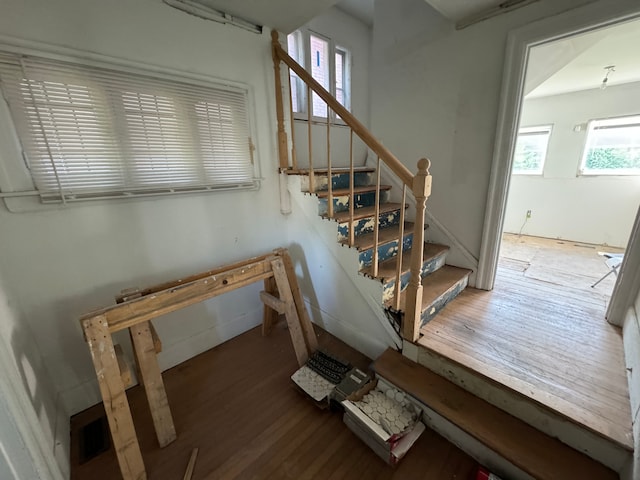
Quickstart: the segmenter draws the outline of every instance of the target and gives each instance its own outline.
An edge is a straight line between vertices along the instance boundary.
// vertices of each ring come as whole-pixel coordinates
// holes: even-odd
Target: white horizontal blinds
[[[180,189],[251,185],[253,181],[246,91],[224,87],[210,87],[103,68],[84,66],[39,58],[0,54],[0,76],[3,91],[10,105],[18,133],[28,158],[34,183],[43,196],[73,197],[120,193],[127,194],[162,189]]]

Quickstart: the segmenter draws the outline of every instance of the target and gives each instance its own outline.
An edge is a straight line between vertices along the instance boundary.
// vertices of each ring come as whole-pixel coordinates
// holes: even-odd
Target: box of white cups
[[[390,465],[396,465],[425,430],[425,425],[421,422],[422,410],[404,391],[398,389],[381,377],[378,377],[342,402],[345,411],[344,416],[344,423],[379,456]]]

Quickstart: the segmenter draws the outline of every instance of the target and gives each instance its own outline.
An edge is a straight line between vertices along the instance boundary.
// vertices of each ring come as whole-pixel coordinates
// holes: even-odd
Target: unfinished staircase
[[[627,445],[616,445],[589,432],[524,397],[505,393],[503,386],[466,370],[444,358],[436,357],[421,343],[421,329],[466,288],[472,271],[447,264],[448,246],[425,241],[425,205],[431,189],[430,161],[424,158],[417,163],[417,171],[414,175],[366,129],[363,125],[286,53],[276,34],[272,34],[278,128],[279,169],[281,173],[296,177],[295,188],[317,199],[317,215],[327,222],[336,222],[336,242],[357,252],[359,274],[381,284],[379,304],[384,310],[386,321],[380,313],[380,320],[403,352],[388,351],[374,364],[377,372],[426,405],[426,423],[476,458],[510,478],[564,479],[571,478],[615,479],[630,457]],[[326,103],[326,164],[319,168],[313,165],[312,124],[317,122],[307,113],[308,151],[308,167],[298,168],[295,138],[289,139],[285,117],[285,99],[288,94],[289,120],[293,119],[291,88],[283,85],[283,80],[290,82],[292,71],[306,88],[307,112],[312,112],[311,96],[313,92]],[[331,118],[338,117],[347,124],[351,136],[349,153],[331,153]],[[354,166],[353,143],[355,137],[362,141],[377,160],[377,167]],[[401,191],[381,181],[382,166],[399,181]],[[349,158],[349,167],[332,167],[332,157]],[[315,216],[316,206],[305,202],[306,217]]]
[[[407,288],[410,281],[414,242],[414,223],[404,221],[404,211],[409,205],[390,201],[391,185],[376,185],[376,168],[354,167],[352,174],[349,168],[335,168],[331,170],[332,214],[329,213],[329,173],[327,168],[315,169],[286,170],[287,175],[298,175],[302,177],[301,185],[304,193],[318,197],[318,216],[337,223],[337,241],[342,245],[356,249],[358,253],[359,273],[383,284],[383,292],[380,301],[394,330],[400,335],[406,304]],[[420,324],[424,325],[467,286],[470,270],[447,265],[445,260],[450,247],[433,243],[424,243],[421,254],[420,275],[423,291],[420,313]],[[353,193],[349,185],[353,178]],[[354,236],[350,240],[351,230]]]

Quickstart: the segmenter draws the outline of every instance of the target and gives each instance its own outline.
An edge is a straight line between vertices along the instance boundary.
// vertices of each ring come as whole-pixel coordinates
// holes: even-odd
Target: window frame
[[[25,149],[19,136],[7,101],[0,91],[0,123],[8,127],[0,130],[0,155],[5,160],[0,163],[0,197],[9,211],[18,213],[22,212],[48,210],[70,205],[85,205],[89,202],[113,204],[113,200],[128,201],[139,198],[208,193],[232,190],[255,190],[260,188],[262,177],[257,145],[258,134],[254,90],[251,85],[206,74],[189,72],[133,60],[69,48],[6,37],[0,43],[0,51],[10,54],[39,57],[48,60],[74,63],[82,66],[115,70],[123,74],[151,76],[164,81],[192,84],[199,87],[224,89],[246,94],[247,119],[251,142],[250,149],[252,168],[252,185],[209,188],[166,188],[161,185],[146,192],[131,194],[107,195],[56,202],[42,202],[29,168]]]
[[[352,107],[351,100],[351,91],[352,55],[350,50],[342,45],[337,43],[331,38],[314,30],[306,28],[301,28],[288,35],[297,35],[303,45],[298,46],[298,50],[302,50],[303,54],[304,63],[300,63],[310,75],[311,73],[308,67],[311,63],[311,45],[310,40],[312,35],[328,42],[329,48],[329,93],[336,98],[336,72],[335,57],[338,50],[345,55],[345,59],[343,75],[346,82],[345,95],[345,108],[351,112]],[[293,112],[294,120],[308,121],[309,117],[307,114],[307,93],[306,84],[298,79],[299,84],[304,86],[302,93],[298,102],[301,107],[301,111]],[[347,125],[332,109],[330,117],[330,123],[340,125]],[[326,123],[328,117],[322,116],[317,116],[312,114],[310,118],[312,122],[317,123]]]
[[[614,116],[589,120],[582,154],[578,167],[577,175],[585,177],[604,176],[640,176],[640,168],[634,169],[591,169],[585,168],[587,158],[590,148],[590,137],[592,133],[596,128],[600,122],[608,122],[621,123],[617,126],[627,125],[631,122],[624,122],[625,119],[638,119],[632,123],[640,125],[640,113],[627,115]]]
[[[544,124],[540,125],[534,125],[519,128],[514,145],[513,162],[511,174],[514,175],[537,176],[543,176],[548,154],[553,128],[553,124]],[[525,170],[516,170],[515,162],[517,145],[519,137],[524,134],[529,134],[542,133],[547,132],[547,139],[539,169],[529,171]]]

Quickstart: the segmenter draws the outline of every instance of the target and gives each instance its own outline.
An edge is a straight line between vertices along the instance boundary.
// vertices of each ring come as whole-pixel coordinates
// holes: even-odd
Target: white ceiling
[[[539,97],[590,89],[599,88],[606,73],[604,66],[615,65],[615,72],[611,73],[608,80],[608,86],[640,81],[640,21],[634,21],[576,36],[539,46],[531,50],[525,85],[527,97]]]
[[[352,16],[358,19],[369,26],[373,26],[374,12],[374,4],[375,0],[341,0],[337,5],[337,7]]]
[[[271,27],[285,33],[290,33],[338,2],[335,0],[219,0],[194,0],[198,3],[241,18],[255,24]]]
[[[442,15],[446,18],[454,22],[457,22],[495,7],[504,2],[504,0],[424,0],[428,3]]]

